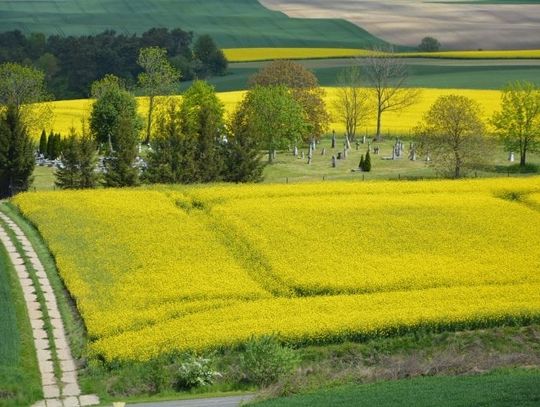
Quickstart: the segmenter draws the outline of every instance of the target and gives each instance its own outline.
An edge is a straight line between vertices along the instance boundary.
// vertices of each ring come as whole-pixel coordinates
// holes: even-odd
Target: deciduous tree
[[[338,117],[345,127],[347,137],[351,140],[355,139],[357,130],[370,114],[369,98],[369,94],[367,90],[362,88],[361,71],[357,66],[352,66],[342,71],[338,76],[338,81],[337,98],[334,102],[334,107]]]
[[[481,165],[486,159],[489,150],[485,136],[485,127],[480,117],[480,107],[474,100],[460,95],[439,96],[424,117],[423,123],[418,126],[415,131],[419,140],[420,149],[430,157],[430,162],[437,172],[442,175],[457,178],[464,176],[466,171]]]
[[[303,109],[306,115],[306,131],[302,137],[305,142],[309,141],[313,138],[318,139],[327,131],[330,118],[324,100],[325,92],[319,85],[317,77],[310,71],[300,64],[292,61],[283,60],[279,60],[271,63],[264,67],[250,79],[251,86],[284,86],[290,89],[293,96]]]
[[[144,70],[138,77],[139,86],[148,97],[149,102],[148,107],[146,129],[145,143],[149,143],[151,135],[153,114],[157,104],[159,103],[160,97],[172,94],[177,90],[180,77],[180,72],[170,64],[167,58],[167,50],[159,47],[151,47],[140,49],[138,63]]]
[[[301,106],[284,86],[256,86],[248,92],[236,111],[234,120],[237,124],[239,130],[244,131],[256,140],[259,148],[268,150],[269,163],[273,161],[273,154],[275,150],[282,149],[299,141],[305,133],[307,124],[305,115]]]
[[[396,111],[400,111],[412,105],[418,101],[419,97],[419,93],[416,89],[406,88],[408,76],[407,68],[403,60],[393,56],[391,51],[385,52],[377,50],[368,57],[361,61],[364,65],[364,70],[369,88],[375,101],[376,115],[377,120],[376,125],[376,139],[380,141],[381,137],[382,116],[385,112]]]
[[[540,150],[540,88],[532,83],[524,81],[518,81],[509,84],[502,92],[501,107],[501,111],[495,113],[491,121],[496,130],[496,132],[501,138],[509,151],[518,151],[520,155],[520,166],[525,167],[528,153]]]

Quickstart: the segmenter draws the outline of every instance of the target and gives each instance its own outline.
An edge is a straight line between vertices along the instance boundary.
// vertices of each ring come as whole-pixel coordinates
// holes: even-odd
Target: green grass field
[[[0,243],[0,405],[5,407],[29,405],[42,397],[40,385],[39,372],[33,346],[33,341],[30,324],[27,315],[22,292],[13,268],[8,260],[7,253]]]
[[[416,60],[416,59],[406,61],[409,67],[409,78],[408,83],[410,87],[433,88],[486,89],[502,89],[508,82],[518,80],[527,80],[540,83],[540,62],[527,64],[516,61],[491,61],[487,62],[463,61]],[[231,64],[228,75],[212,78],[208,81],[213,84],[219,92],[247,89],[249,78],[268,62],[251,62]],[[326,60],[307,60],[298,62],[312,70],[317,76],[322,86],[337,86],[337,74],[345,67],[355,63],[352,59],[328,59]],[[181,87],[182,91],[190,86],[191,82],[182,82]]]
[[[18,29],[26,33],[37,32],[48,34],[71,35],[82,35],[101,32],[107,29],[113,29],[121,33],[141,33],[153,27],[180,28],[200,34],[211,34],[222,47],[272,47],[276,46],[287,47],[291,46],[308,47],[337,47],[364,48],[383,42],[350,22],[342,20],[322,19],[292,19],[281,13],[264,8],[257,0],[207,0],[203,1],[189,0],[114,0],[108,1],[94,0],[60,1],[62,0],[28,2],[16,0],[5,0],[0,2],[0,26],[3,31]]]
[[[261,407],[293,407],[308,406],[312,407],[325,406],[366,406],[395,407],[410,406],[421,407],[442,406],[447,407],[486,406],[495,407],[538,406],[540,402],[540,371],[536,369],[526,370],[515,369],[475,376],[443,377],[428,377],[397,381],[363,385],[353,385],[324,389],[313,393],[268,401],[255,404]]]

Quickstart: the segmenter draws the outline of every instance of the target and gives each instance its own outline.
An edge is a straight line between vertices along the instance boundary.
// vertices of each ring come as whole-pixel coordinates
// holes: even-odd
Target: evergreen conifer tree
[[[39,153],[46,157],[47,154],[47,135],[45,130],[43,129],[40,137],[39,148]]]
[[[181,128],[181,120],[179,112],[176,105],[172,102],[166,111],[158,117],[156,135],[151,143],[153,150],[149,152],[147,162],[148,167],[145,176],[145,180],[151,183],[162,183],[166,184],[175,183],[192,183],[197,181],[197,169],[195,163],[196,139],[184,135]]]
[[[54,149],[55,136],[52,130],[51,131],[48,136],[47,141],[47,152],[46,157],[49,159],[53,159],[53,155],[54,153],[53,149]]]
[[[371,162],[370,153],[371,152],[367,151],[364,162],[363,171],[368,172],[372,171],[371,170]]]
[[[228,182],[242,183],[253,182],[261,182],[263,177],[262,174],[266,163],[262,160],[262,156],[258,146],[257,140],[249,136],[245,129],[241,128],[235,130],[233,125],[234,134],[232,134],[224,148],[225,152],[225,165],[224,180]]]
[[[139,170],[134,166],[137,155],[137,145],[139,140],[136,123],[137,117],[131,114],[129,110],[125,110],[121,112],[116,125],[113,130],[116,143],[116,147],[110,154],[105,163],[106,169],[104,176],[104,185],[108,187],[124,187],[137,185],[139,181]]]
[[[32,181],[32,174],[35,166],[34,149],[34,144],[26,128],[21,119],[20,114],[14,106],[8,105],[6,110],[0,116],[0,198],[4,198],[12,196],[19,192],[27,191]]]
[[[364,159],[364,155],[361,155],[361,157],[360,161],[359,166],[358,168],[362,171],[364,171],[364,166],[365,162]]]
[[[95,188],[99,180],[99,174],[96,169],[98,159],[97,152],[97,147],[95,142],[91,136],[83,134],[83,135],[78,141],[80,153],[80,189]]]
[[[55,171],[55,185],[62,189],[76,189],[80,188],[81,180],[81,168],[80,170],[81,153],[76,135],[73,132],[65,141],[65,147],[61,157],[62,166]]]

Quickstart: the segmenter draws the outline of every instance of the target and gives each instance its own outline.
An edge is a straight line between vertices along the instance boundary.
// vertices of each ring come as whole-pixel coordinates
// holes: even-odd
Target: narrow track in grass
[[[77,368],[73,359],[58,306],[55,294],[42,264],[32,245],[22,230],[11,218],[0,210],[0,240],[4,246],[19,278],[31,324],[43,391],[44,400],[37,403],[33,406],[40,407],[61,405],[73,407],[96,405],[100,403],[96,395],[82,395],[77,378]]]

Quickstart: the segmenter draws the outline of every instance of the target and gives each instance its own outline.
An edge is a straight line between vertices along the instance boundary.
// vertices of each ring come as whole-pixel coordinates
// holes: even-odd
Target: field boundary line
[[[0,210],[0,219],[4,225],[0,224],[0,239],[5,247],[18,276],[23,292],[27,309],[31,324],[41,378],[44,400],[35,403],[33,407],[68,407],[89,406],[99,404],[99,398],[94,395],[82,395],[78,382],[77,373],[77,367],[73,359],[58,306],[56,297],[42,263],[29,240],[20,227],[8,216]],[[52,336],[48,335],[45,324],[45,317],[48,317],[52,328]],[[40,304],[38,293],[42,294],[43,300]],[[17,243],[21,249],[17,250]],[[10,231],[13,237],[8,236]],[[31,276],[31,270],[35,275]]]

